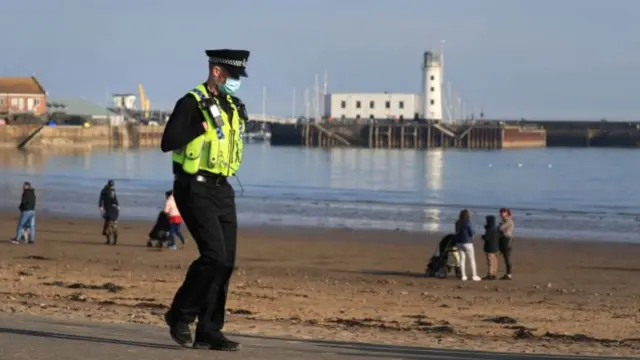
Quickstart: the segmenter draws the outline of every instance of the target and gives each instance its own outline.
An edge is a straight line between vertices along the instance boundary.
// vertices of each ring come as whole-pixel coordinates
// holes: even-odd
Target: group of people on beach
[[[500,220],[498,224],[495,215],[489,215],[485,217],[484,233],[481,237],[484,243],[483,250],[486,256],[488,274],[482,279],[478,274],[475,254],[474,239],[475,232],[471,222],[471,215],[468,209],[461,210],[455,224],[455,233],[447,235],[440,241],[436,254],[432,257],[427,265],[426,276],[432,276],[445,277],[450,271],[455,269],[456,276],[465,281],[469,279],[467,275],[467,262],[469,263],[471,274],[471,280],[476,281],[498,279],[498,255],[502,255],[507,270],[500,280],[512,280],[512,268],[511,257],[514,235],[515,224],[511,210],[507,208],[501,208],[499,212]]]
[[[456,240],[455,244],[459,257],[461,280],[467,281],[466,265],[467,259],[471,269],[471,278],[473,281],[488,280],[494,280],[498,279],[498,254],[502,254],[505,264],[506,270],[505,275],[499,278],[503,280],[512,280],[512,270],[511,257],[515,224],[511,210],[507,208],[501,208],[499,214],[501,223],[497,224],[495,215],[487,215],[485,219],[486,222],[484,228],[485,232],[481,237],[484,242],[483,250],[486,256],[488,272],[486,276],[482,279],[478,274],[476,264],[473,239],[475,232],[471,223],[471,215],[468,209],[464,209],[460,212],[459,217],[455,224],[456,236]]]
[[[502,255],[507,270],[500,280],[512,280],[512,268],[511,257],[515,224],[511,210],[507,208],[501,208],[499,214],[501,223],[497,223],[495,215],[486,215],[485,232],[481,237],[484,243],[483,250],[485,252],[488,271],[486,276],[482,278],[478,275],[473,238],[475,234],[471,221],[471,215],[468,209],[461,210],[455,225],[455,233],[445,237],[439,246],[439,252],[443,255],[452,254],[457,275],[464,281],[468,280],[467,273],[467,262],[469,263],[471,274],[471,280],[476,281],[498,279],[498,255]],[[168,242],[168,249],[176,250],[175,236],[179,239],[184,247],[185,239],[181,231],[182,218],[173,196],[173,191],[165,191],[165,200],[163,208],[154,227],[149,235],[148,247],[154,239],[161,247],[163,242]],[[24,243],[29,244],[35,244],[36,199],[35,190],[29,181],[23,183],[23,192],[19,206],[20,214],[15,237],[10,240],[16,244]],[[101,189],[98,204],[101,215],[104,220],[102,234],[106,238],[105,245],[116,245],[118,240],[118,229],[117,224],[120,207],[116,193],[114,180],[108,180],[106,185]],[[441,267],[443,259],[439,256],[434,261]]]
[[[176,235],[184,246],[185,239],[181,231],[182,218],[176,204],[173,195],[171,190],[165,192],[165,202],[157,222],[154,228],[162,230],[162,235],[158,236],[154,230],[149,234],[149,242],[154,238],[160,241],[161,246],[163,240],[167,240],[169,249],[173,250],[177,249],[175,242]],[[101,191],[99,201],[99,208],[104,222],[102,234],[106,239],[105,245],[116,245],[118,237],[117,220],[118,220],[120,207],[115,190],[115,182],[109,179],[107,183]],[[163,226],[158,226],[161,221]]]
[[[29,181],[23,182],[23,189],[20,203],[18,207],[20,213],[15,236],[9,240],[15,244],[35,244],[36,222],[36,198],[35,189]],[[103,220],[102,234],[105,238],[105,244],[110,245],[117,245],[118,239],[118,222],[120,207],[116,192],[114,180],[108,180],[105,186],[101,189],[99,197],[98,205],[101,216]],[[185,244],[185,239],[181,231],[182,218],[175,202],[172,190],[165,192],[165,202],[161,213],[167,222],[166,231],[169,249],[177,249],[175,242],[175,236],[179,238],[183,245]]]

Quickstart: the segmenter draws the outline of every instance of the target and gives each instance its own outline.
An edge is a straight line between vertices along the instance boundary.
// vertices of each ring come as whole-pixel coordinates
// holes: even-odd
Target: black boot
[[[192,337],[190,329],[188,324],[180,322],[174,320],[172,316],[171,311],[167,311],[164,316],[165,323],[169,326],[170,330],[170,335],[175,342],[182,346],[187,347],[192,341]]]
[[[197,334],[193,347],[195,349],[213,350],[222,351],[236,351],[240,349],[240,344],[234,341],[227,339],[222,333],[218,332],[211,335],[204,335]]]

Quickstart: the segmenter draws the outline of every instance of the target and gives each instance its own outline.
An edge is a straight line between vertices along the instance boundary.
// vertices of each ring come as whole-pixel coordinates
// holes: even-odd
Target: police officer
[[[247,77],[246,66],[250,51],[222,49],[205,51],[209,61],[208,81],[197,86],[177,102],[164,131],[161,146],[163,152],[172,152],[174,179],[174,198],[184,221],[197,244],[200,255],[191,265],[182,286],[177,291],[170,309],[164,316],[173,340],[186,347],[192,340],[189,324],[198,319],[193,348],[233,351],[239,349],[239,344],[226,338],[222,333],[229,282],[235,264],[237,235],[237,222],[234,191],[227,179],[238,171],[243,157],[243,133],[247,117],[245,108],[241,101],[234,96],[240,85],[240,77]]]

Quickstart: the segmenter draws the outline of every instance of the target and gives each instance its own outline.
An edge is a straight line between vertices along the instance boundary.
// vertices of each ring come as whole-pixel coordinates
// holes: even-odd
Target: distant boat
[[[244,139],[249,142],[264,142],[268,141],[271,137],[271,133],[269,131],[259,130],[261,131],[249,132],[245,133],[244,135]]]

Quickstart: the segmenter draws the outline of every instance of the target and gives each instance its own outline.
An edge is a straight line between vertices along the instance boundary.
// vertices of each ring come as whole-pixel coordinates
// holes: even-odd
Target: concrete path
[[[235,353],[185,349],[178,347],[170,340],[166,329],[142,325],[118,325],[89,322],[71,322],[52,319],[18,315],[0,314],[0,360],[7,360],[142,360],[238,359],[291,360],[348,360],[377,359],[381,360],[416,359],[466,360],[470,359],[491,360],[595,359],[601,360],[605,358],[572,357],[507,354],[432,349],[424,348],[318,341],[294,341],[283,339],[239,335],[232,337],[243,344],[243,349]]]

